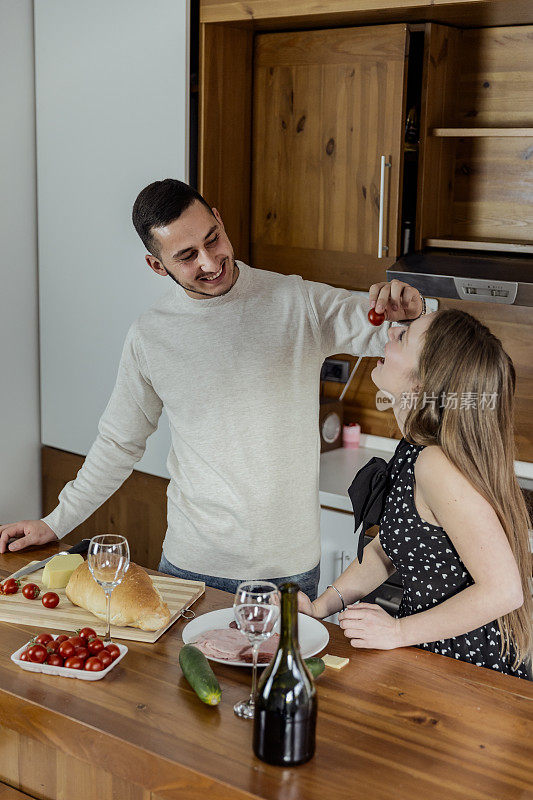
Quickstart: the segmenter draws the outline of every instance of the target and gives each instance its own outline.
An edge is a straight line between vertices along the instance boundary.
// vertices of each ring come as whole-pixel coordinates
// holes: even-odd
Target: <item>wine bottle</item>
[[[316,691],[313,680],[301,656],[298,641],[298,612],[297,603],[298,585],[293,582],[281,585],[281,631],[278,649],[270,664],[264,671],[259,683],[255,706],[253,744],[254,752],[258,758],[271,764],[286,766],[301,764],[312,758],[315,750],[315,738],[317,707]]]

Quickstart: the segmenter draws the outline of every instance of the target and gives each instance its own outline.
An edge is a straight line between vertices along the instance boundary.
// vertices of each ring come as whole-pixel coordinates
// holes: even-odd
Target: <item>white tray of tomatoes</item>
[[[71,636],[64,634],[41,633],[10,656],[11,660],[23,669],[34,672],[93,681],[102,679],[117,665],[128,651],[127,645],[112,643],[105,644],[93,629],[86,627]]]

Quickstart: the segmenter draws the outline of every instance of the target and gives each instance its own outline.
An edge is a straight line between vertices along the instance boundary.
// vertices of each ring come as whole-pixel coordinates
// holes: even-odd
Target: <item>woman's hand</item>
[[[359,603],[348,607],[344,612],[339,613],[339,624],[352,646],[357,648],[392,649],[403,646],[400,624],[400,620],[391,616],[378,605],[369,603]]]
[[[407,284],[396,279],[389,282],[374,283],[370,288],[369,293],[370,309],[375,307],[376,313],[386,313],[386,321],[414,320],[422,314],[423,304],[421,296],[418,290]]]
[[[298,595],[298,611],[312,617],[316,617],[318,616],[315,610],[313,603],[305,593],[299,590]]]

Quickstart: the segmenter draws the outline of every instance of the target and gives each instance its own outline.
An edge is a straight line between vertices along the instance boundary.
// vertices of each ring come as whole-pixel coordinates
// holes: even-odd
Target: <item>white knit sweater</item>
[[[390,324],[374,327],[367,320],[368,303],[346,290],[262,270],[237,262],[240,272],[234,287],[224,297],[192,299],[176,284],[129,328],[114,390],[100,421],[98,434],[76,478],[62,489],[57,507],[44,520],[61,538],[82,522],[122,484],[144,452],[147,437],[156,429],[163,405],[170,421],[171,445],[167,463],[171,478],[168,490],[168,526],[163,548],[168,561],[190,571],[230,578],[263,578],[287,576],[309,570],[320,561],[319,499],[318,494],[319,447],[318,425],[320,368],[325,357],[337,353],[373,356],[382,355]]]

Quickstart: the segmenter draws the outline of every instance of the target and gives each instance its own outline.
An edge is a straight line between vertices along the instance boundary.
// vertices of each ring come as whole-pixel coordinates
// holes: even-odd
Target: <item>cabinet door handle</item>
[[[392,165],[385,155],[381,155],[380,183],[379,206],[378,242],[378,258],[382,258],[384,250],[388,254],[388,246],[383,244],[384,212],[385,179],[385,167],[390,168]]]
[[[375,603],[383,608],[384,610],[394,612],[398,611],[399,604],[385,598],[379,597],[375,597]]]

